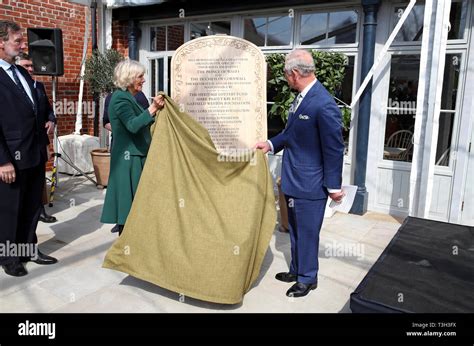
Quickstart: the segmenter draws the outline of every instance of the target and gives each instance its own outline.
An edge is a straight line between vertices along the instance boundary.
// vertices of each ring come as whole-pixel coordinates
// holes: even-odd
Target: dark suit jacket
[[[50,104],[48,96],[47,96],[44,84],[38,81],[35,81],[34,85],[38,100],[38,114],[44,116],[45,122],[50,121],[54,123],[56,123],[56,118],[51,104]]]
[[[333,98],[318,80],[304,98],[295,113],[289,115],[287,126],[284,131],[271,139],[275,153],[285,148],[283,156],[281,186],[283,193],[296,198],[313,199],[320,199],[327,198],[328,194],[327,189],[341,189],[344,146],[342,136],[342,120],[341,113]]]
[[[45,119],[39,115],[38,109],[34,111],[31,105],[13,81],[1,67],[0,69],[0,164],[4,164],[10,162],[14,164],[15,168],[20,170],[30,168],[45,163],[47,158],[46,147],[48,140],[45,128]],[[18,70],[26,80],[31,90],[35,104],[39,104],[33,80],[25,69],[17,65]]]
[[[50,103],[45,89],[44,84],[36,80],[34,84],[38,102],[38,116],[43,117],[45,122],[51,121],[56,124],[57,121],[55,116],[54,111]],[[48,137],[48,139],[48,145],[50,142]]]

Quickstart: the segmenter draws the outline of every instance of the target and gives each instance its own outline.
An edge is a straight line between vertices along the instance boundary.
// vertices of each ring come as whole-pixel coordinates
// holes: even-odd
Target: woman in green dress
[[[109,180],[101,220],[104,223],[118,224],[120,235],[130,210],[137,188],[151,141],[150,127],[157,113],[164,105],[164,98],[160,95],[155,97],[148,109],[143,109],[135,100],[134,95],[143,89],[145,67],[136,61],[126,59],[117,65],[114,72],[115,84],[119,89],[113,93],[109,106],[110,123],[114,134],[114,144],[111,154],[111,163]]]

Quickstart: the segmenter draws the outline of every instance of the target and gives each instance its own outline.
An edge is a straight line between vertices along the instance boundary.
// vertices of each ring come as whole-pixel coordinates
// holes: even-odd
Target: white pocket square
[[[307,115],[300,114],[299,117],[299,119],[306,120],[310,119],[309,118],[309,116]]]

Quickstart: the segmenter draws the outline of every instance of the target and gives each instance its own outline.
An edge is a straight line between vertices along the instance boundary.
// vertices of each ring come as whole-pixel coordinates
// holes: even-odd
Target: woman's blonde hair
[[[134,60],[126,59],[117,64],[114,71],[114,82],[117,87],[125,91],[129,86],[133,84],[134,80],[139,76],[145,73],[145,67],[141,64]]]

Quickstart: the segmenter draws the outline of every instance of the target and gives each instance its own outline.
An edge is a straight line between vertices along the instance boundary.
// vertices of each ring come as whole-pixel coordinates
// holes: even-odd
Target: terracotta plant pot
[[[98,187],[106,187],[108,184],[109,175],[110,171],[110,152],[104,148],[96,149],[91,151],[91,156],[97,183]]]

